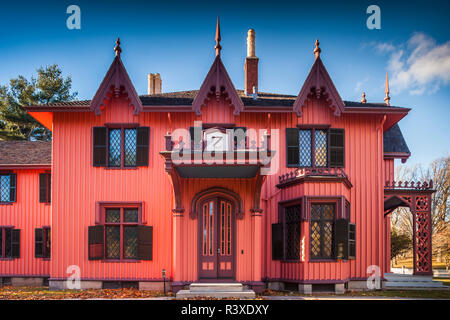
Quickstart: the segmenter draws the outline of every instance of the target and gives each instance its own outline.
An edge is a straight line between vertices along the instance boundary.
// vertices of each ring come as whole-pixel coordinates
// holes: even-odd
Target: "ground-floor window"
[[[105,226],[105,259],[138,259],[138,254],[137,250],[138,240],[139,208],[105,208],[104,224]]]
[[[11,227],[0,227],[0,260],[1,258],[5,259],[20,258],[20,229],[14,229]]]
[[[284,209],[285,235],[285,260],[300,260],[300,245],[301,223],[301,205],[296,205],[294,206],[289,206]]]
[[[35,231],[35,257],[37,258],[41,258],[50,259],[51,245],[51,234],[50,227],[45,227],[41,228],[36,228]]]
[[[336,211],[336,203],[311,203],[310,222],[310,253],[312,259],[329,259],[334,258],[334,234]]]

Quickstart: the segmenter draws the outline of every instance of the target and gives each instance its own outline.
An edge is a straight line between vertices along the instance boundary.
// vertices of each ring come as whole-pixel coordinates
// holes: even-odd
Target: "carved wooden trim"
[[[339,116],[345,110],[345,106],[326,69],[322,62],[320,57],[317,57],[297,97],[293,106],[293,111],[297,113],[297,116],[302,117],[302,108],[306,106],[307,100],[315,96],[319,100],[322,96],[333,110],[334,108],[334,115]]]
[[[265,175],[261,175],[260,170],[262,169],[260,169],[257,176],[255,185],[255,189],[253,197],[253,201],[252,208],[249,210],[253,213],[261,213],[264,211],[263,210],[260,206],[262,188],[267,176]]]
[[[242,199],[239,194],[235,192],[225,188],[219,187],[213,187],[205,190],[201,191],[194,196],[192,200],[190,214],[190,219],[196,219],[198,215],[199,205],[205,198],[211,197],[215,195],[219,195],[232,201],[235,205],[236,211],[236,215],[237,219],[244,219],[244,207]]]
[[[90,110],[92,111],[97,115],[101,115],[101,110],[105,107],[105,103],[112,100],[113,97],[119,98],[120,97],[124,97],[128,100],[128,105],[134,108],[133,115],[138,115],[143,109],[142,103],[132,83],[120,58],[119,54],[114,60],[106,74],[90,105]]]
[[[192,111],[198,115],[202,114],[201,106],[205,106],[214,96],[218,102],[222,96],[230,106],[234,107],[233,115],[239,115],[243,111],[244,107],[242,101],[237,92],[221,60],[220,55],[217,55],[201,87],[192,104]]]

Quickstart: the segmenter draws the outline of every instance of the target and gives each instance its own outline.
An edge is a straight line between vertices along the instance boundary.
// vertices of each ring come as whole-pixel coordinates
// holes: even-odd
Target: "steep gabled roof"
[[[52,157],[52,141],[0,141],[0,167],[9,166],[25,166],[29,165],[40,166],[51,166]]]
[[[384,133],[383,138],[383,148],[385,153],[399,153],[410,154],[410,151],[407,145],[402,133],[398,124],[394,124],[389,130]]]
[[[227,100],[232,108],[234,106],[234,114],[237,115],[242,111],[244,106],[221,60],[220,55],[217,55],[201,87],[192,104],[192,109],[197,115],[201,115],[201,107],[206,105],[214,93],[218,100],[222,94],[227,96],[226,102]]]
[[[315,95],[318,99],[322,96],[326,97],[327,101],[332,109],[334,109],[334,115],[339,116],[344,109],[345,106],[326,69],[322,62],[322,61],[319,55],[315,61],[294,103],[293,108],[294,112],[296,112],[298,116],[302,116],[302,108],[306,106],[306,102],[310,95]]]
[[[128,99],[128,105],[134,108],[134,114],[138,114],[142,109],[141,101],[129,77],[120,57],[121,52],[120,41],[118,38],[115,49],[116,55],[108,71],[105,76],[92,101],[90,107],[91,111],[94,111],[96,115],[100,114],[105,105],[113,96],[117,98],[121,95],[126,95]]]
[[[219,18],[217,18],[216,34],[215,38],[216,42],[215,49],[216,53],[216,57],[201,87],[192,104],[192,109],[197,115],[201,115],[202,111],[201,110],[202,106],[206,105],[209,100],[215,95],[216,99],[219,100],[221,96],[226,96],[225,100],[234,108],[234,115],[238,115],[243,109],[243,104],[232,82],[220,57],[221,48],[220,43],[221,39],[220,30]]]

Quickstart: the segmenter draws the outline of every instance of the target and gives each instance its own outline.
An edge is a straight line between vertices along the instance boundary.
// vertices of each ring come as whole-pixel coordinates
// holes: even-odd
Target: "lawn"
[[[131,299],[160,297],[163,296],[163,292],[149,291],[142,291],[135,289],[109,289],[75,290],[63,290],[51,291],[46,287],[18,287],[6,286],[0,288],[0,300],[50,300],[73,299],[91,299],[95,298],[106,299],[116,299],[131,298]],[[172,293],[168,293],[167,296],[172,296]]]
[[[164,293],[153,291],[142,291],[135,289],[107,289],[85,290],[65,290],[51,291],[46,287],[16,287],[6,286],[0,288],[0,300],[52,300],[75,299],[129,299],[152,298],[162,297]],[[379,290],[363,292],[355,291],[337,295],[330,293],[315,293],[307,297],[333,296],[338,298],[353,297],[360,297],[364,298],[373,297],[385,297],[392,298],[396,297],[407,298],[421,298],[444,299],[450,299],[450,290],[420,290],[402,291]],[[256,299],[268,299],[263,296],[308,296],[297,292],[265,290],[262,295],[257,295]],[[166,295],[170,298],[174,298],[174,294],[170,292]],[[450,286],[450,279],[447,281]],[[210,298],[204,298],[209,300]]]
[[[405,266],[405,268],[413,268],[413,259],[411,258],[407,258],[405,259],[397,259],[397,263],[394,263],[393,266],[395,268],[400,268],[403,266]],[[444,258],[441,262],[437,262],[437,260],[433,258],[432,263],[433,270],[434,269],[445,269],[446,267],[444,260],[443,262]]]
[[[405,298],[420,298],[443,299],[450,299],[450,290],[377,290],[373,291],[352,291],[337,295],[336,294],[323,292],[324,293],[314,293],[308,297],[320,296],[351,297],[387,297],[394,298],[392,297]],[[306,296],[298,292],[278,291],[267,290],[262,294],[268,296],[274,295],[277,296]]]

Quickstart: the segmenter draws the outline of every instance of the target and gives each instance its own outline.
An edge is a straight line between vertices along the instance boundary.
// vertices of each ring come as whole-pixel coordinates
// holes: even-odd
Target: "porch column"
[[[182,258],[182,238],[181,234],[183,219],[183,213],[173,212],[173,273],[172,275],[173,279],[172,286],[172,290],[175,292],[183,288],[184,284],[182,281],[183,279],[182,270],[183,272],[182,263],[183,263]]]
[[[411,205],[411,209],[413,217],[413,252],[414,274],[421,275],[433,275],[432,266],[432,231],[431,208],[431,194],[425,194],[423,195],[417,195],[413,197],[413,204]]]
[[[253,288],[257,290],[259,289],[254,287],[261,287],[262,290],[263,283],[261,282],[262,266],[262,210],[257,211],[252,211],[251,213],[252,225],[253,243],[252,247],[253,251],[253,260],[252,281],[254,284]]]

